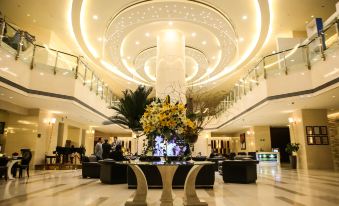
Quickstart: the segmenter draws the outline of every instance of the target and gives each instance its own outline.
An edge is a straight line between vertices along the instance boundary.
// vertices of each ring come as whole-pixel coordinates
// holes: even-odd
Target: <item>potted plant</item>
[[[286,145],[285,151],[289,154],[290,160],[290,164],[292,169],[296,169],[297,167],[297,161],[295,153],[298,152],[299,148],[299,143],[290,143]]]

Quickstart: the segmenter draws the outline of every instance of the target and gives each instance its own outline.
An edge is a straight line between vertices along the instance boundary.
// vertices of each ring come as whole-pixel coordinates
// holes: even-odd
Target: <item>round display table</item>
[[[177,169],[181,165],[193,165],[189,172],[185,180],[184,189],[184,197],[183,202],[185,206],[209,205],[205,202],[200,200],[197,195],[195,187],[195,183],[197,175],[202,167],[205,165],[215,164],[212,162],[205,161],[193,162],[186,162],[182,161],[166,163],[164,162],[145,162],[133,161],[129,162],[120,162],[117,164],[124,164],[129,165],[135,174],[137,182],[137,188],[135,193],[132,199],[126,201],[125,206],[147,206],[147,195],[148,187],[146,178],[143,172],[139,166],[141,165],[152,166],[156,166],[161,174],[163,188],[162,193],[160,200],[160,206],[173,206],[174,195],[172,189],[172,183],[174,175]]]

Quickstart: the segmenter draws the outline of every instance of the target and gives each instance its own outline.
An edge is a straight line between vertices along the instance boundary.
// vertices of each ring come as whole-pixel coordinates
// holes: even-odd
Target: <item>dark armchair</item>
[[[23,169],[24,170],[26,170],[27,176],[28,178],[29,176],[29,165],[32,158],[32,151],[31,153],[30,149],[21,149],[21,151],[22,157],[21,162],[18,166],[19,172],[19,178],[23,177],[22,176]]]
[[[110,159],[104,159],[106,160],[101,160],[99,161],[100,165],[100,180],[102,183],[109,184],[122,184],[127,183],[127,165],[118,164],[117,161]]]
[[[93,155],[88,157],[87,156],[83,156],[82,161],[82,174],[83,178],[88,178],[86,177],[95,178],[99,178],[100,176],[100,165],[97,160],[97,158]]]
[[[1,179],[3,175],[6,181],[7,181],[8,176],[7,175],[8,169],[7,165],[8,161],[9,161],[7,157],[3,156],[5,157],[0,157],[0,177]]]

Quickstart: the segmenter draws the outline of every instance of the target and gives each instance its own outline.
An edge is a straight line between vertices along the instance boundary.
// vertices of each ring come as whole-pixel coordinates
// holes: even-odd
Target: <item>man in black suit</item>
[[[109,144],[107,139],[105,139],[105,141],[102,145],[102,151],[103,149],[102,158],[104,159],[109,158],[110,153],[111,149],[111,145]]]

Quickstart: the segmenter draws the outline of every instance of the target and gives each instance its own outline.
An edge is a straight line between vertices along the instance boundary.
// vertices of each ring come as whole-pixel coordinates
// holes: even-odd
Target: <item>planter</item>
[[[291,155],[289,156],[290,160],[290,163],[291,169],[296,169],[297,167],[297,157],[293,155]]]

